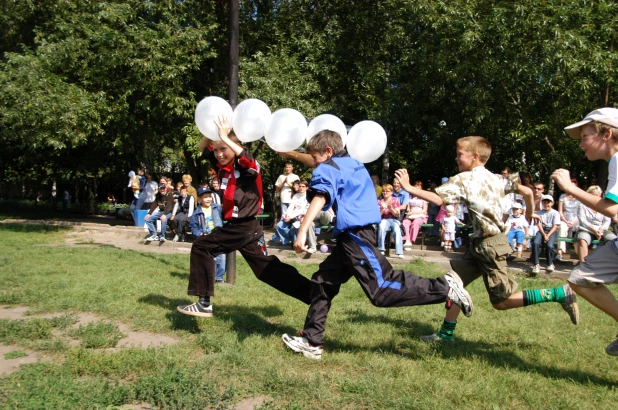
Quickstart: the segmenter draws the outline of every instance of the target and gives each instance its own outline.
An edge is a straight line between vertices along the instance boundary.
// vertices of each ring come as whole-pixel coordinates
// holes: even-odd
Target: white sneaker
[[[399,254],[395,256],[400,259],[404,259],[404,255],[403,254]]]
[[[173,242],[178,242],[179,238],[179,236],[180,235],[176,234],[173,239]]]
[[[555,270],[555,266],[552,264],[550,265],[548,265],[546,269],[547,273],[550,273],[554,271]]]
[[[144,240],[147,242],[158,241],[159,239],[160,238],[156,235],[152,235],[148,237]]]
[[[380,251],[381,256],[382,255],[385,255],[385,252],[384,251]]]
[[[159,238],[159,242],[162,243],[166,241],[166,240],[165,236],[160,236]]]
[[[453,303],[461,308],[466,317],[471,317],[473,313],[474,308],[471,296],[465,289],[462,281],[458,274],[451,270],[444,276],[450,288],[448,295],[448,299]]]
[[[540,265],[536,264],[538,265],[533,265],[530,271],[530,273],[534,274],[538,274],[540,271]]]
[[[316,248],[312,247],[310,248],[308,248],[306,252],[310,254],[312,254],[316,252],[317,250]]]
[[[204,306],[198,302],[189,305],[185,305],[177,306],[177,311],[183,314],[193,316],[207,318],[213,317],[213,309],[212,304],[207,307]]]
[[[320,360],[322,355],[323,350],[321,346],[311,346],[308,341],[305,337],[294,337],[284,334],[282,337],[282,339],[287,346],[295,352],[301,353],[307,358],[316,360]]]

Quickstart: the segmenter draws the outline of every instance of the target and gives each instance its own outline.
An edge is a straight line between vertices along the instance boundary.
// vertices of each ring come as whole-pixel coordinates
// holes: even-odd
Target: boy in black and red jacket
[[[311,281],[303,276],[293,267],[283,263],[276,256],[267,256],[262,228],[255,217],[260,210],[262,199],[262,180],[259,166],[248,150],[242,147],[232,132],[229,119],[221,116],[216,122],[219,130],[220,141],[214,141],[204,138],[199,147],[203,157],[211,162],[214,168],[218,170],[218,176],[223,194],[221,198],[223,217],[228,223],[221,227],[217,227],[208,235],[201,236],[195,239],[191,250],[188,294],[199,297],[198,302],[188,305],[176,307],[180,313],[201,317],[212,317],[213,313],[210,297],[214,295],[215,269],[215,257],[220,254],[233,252],[239,250],[253,271],[257,278],[278,290],[307,304],[310,304]]]

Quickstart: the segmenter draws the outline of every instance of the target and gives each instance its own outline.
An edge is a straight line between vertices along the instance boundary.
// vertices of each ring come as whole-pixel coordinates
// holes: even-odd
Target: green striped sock
[[[437,332],[437,336],[444,339],[453,339],[454,337],[454,331],[456,327],[457,322],[451,322],[444,319],[443,323],[439,331]]]
[[[523,291],[524,301],[524,306],[534,305],[536,304],[548,302],[556,302],[560,303],[564,302],[565,298],[565,294],[564,287],[555,287],[557,288],[539,289],[527,290]]]

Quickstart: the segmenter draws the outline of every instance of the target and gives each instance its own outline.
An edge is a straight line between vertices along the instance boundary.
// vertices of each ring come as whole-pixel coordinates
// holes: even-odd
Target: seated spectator
[[[410,195],[409,193],[401,188],[401,185],[398,179],[394,179],[392,186],[393,190],[392,196],[398,200],[400,204],[399,210],[401,211],[399,216],[403,216],[406,210],[409,201]]]
[[[550,195],[542,195],[541,200],[542,209],[532,216],[538,229],[531,244],[532,254],[531,256],[533,265],[531,272],[538,275],[540,268],[540,263],[539,256],[541,244],[545,241],[546,245],[547,274],[551,273],[555,269],[553,263],[555,254],[554,245],[556,241],[558,228],[560,224],[560,216],[558,212],[552,208],[554,198]]]
[[[403,245],[400,221],[398,219],[401,213],[399,200],[393,195],[394,190],[392,185],[388,184],[382,185],[382,198],[378,199],[378,204],[382,219],[378,228],[378,249],[383,255],[385,250],[385,241],[388,230],[390,229],[395,240],[396,256],[403,259]]]
[[[198,205],[190,218],[189,227],[191,232],[194,237],[198,237],[202,235],[208,235],[214,228],[223,226],[222,209],[220,205],[212,203],[212,191],[208,188],[201,187],[197,190],[198,198]],[[226,254],[219,254],[215,259],[216,265],[215,282],[223,282],[226,268]]]
[[[576,198],[569,194],[563,194],[559,197],[558,210],[561,220],[558,236],[561,237],[572,237],[578,230],[579,221],[577,215],[580,202]],[[558,253],[555,260],[562,261],[562,256],[566,251],[566,242],[558,242]],[[578,183],[575,178],[571,178],[571,180],[577,187]]]
[[[505,232],[507,236],[508,243],[511,245],[514,239],[516,242],[517,257],[521,259],[526,236],[528,236],[528,230],[529,224],[522,212],[522,205],[516,202],[512,206],[512,215],[510,215],[506,222],[506,228]]]
[[[187,189],[188,194],[192,196],[194,198],[194,202],[197,202],[197,192],[195,188],[191,185],[192,179],[191,175],[185,173],[182,177],[182,183]]]
[[[458,219],[455,215],[455,206],[451,205],[447,205],[445,208],[446,213],[442,221],[441,231],[443,235],[441,235],[445,252],[452,252],[452,246],[455,241],[456,237],[456,225],[464,225],[462,221]]]
[[[293,196],[283,216],[283,219],[278,222],[276,226],[276,236],[282,245],[293,243],[301,221],[307,211],[309,204],[306,198],[306,194],[308,183],[305,179],[299,182],[298,187],[299,192]],[[315,248],[311,250],[315,253]]]
[[[212,191],[213,203],[221,205],[223,196],[223,189],[221,189],[219,179],[215,176],[211,179]]]
[[[178,241],[185,242],[185,224],[193,214],[195,205],[193,197],[189,195],[187,187],[183,185],[180,189],[180,196],[175,203],[170,220],[173,222],[176,233],[173,239],[173,243]]]
[[[579,224],[577,236],[576,250],[580,262],[583,262],[588,254],[588,248],[592,243],[593,240],[601,240],[611,224],[612,219],[580,203],[578,209],[578,216]],[[587,190],[587,192],[599,197],[602,197],[602,189],[597,185],[592,185]]]
[[[155,201],[153,202],[149,211],[145,218],[145,223],[151,236],[146,238],[146,242],[156,241],[165,242],[167,222],[171,215],[173,209],[174,201],[173,194],[168,188],[166,184],[160,184],[159,191],[156,195]],[[157,232],[154,221],[161,220],[161,235],[157,237]]]
[[[412,244],[416,241],[421,225],[427,223],[428,202],[422,199],[412,195],[410,196],[406,210],[406,214],[403,220],[404,233],[403,240],[405,241],[404,246],[404,250],[409,251],[412,249]],[[423,189],[423,185],[421,181],[415,181],[414,186],[420,189]]]

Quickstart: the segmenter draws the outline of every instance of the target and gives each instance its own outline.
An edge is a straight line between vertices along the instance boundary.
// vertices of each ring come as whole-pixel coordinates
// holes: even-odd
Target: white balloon
[[[307,124],[305,117],[299,112],[290,108],[283,108],[272,114],[265,130],[265,138],[268,145],[274,150],[280,152],[285,152],[292,151],[301,146],[305,139]]]
[[[232,119],[232,126],[236,135],[240,141],[245,142],[255,141],[261,138],[264,134],[266,126],[270,118],[271,112],[268,106],[262,101],[258,99],[248,99],[243,101],[235,108]]]
[[[199,130],[203,135],[212,140],[219,140],[218,129],[214,121],[217,118],[221,115],[228,117],[231,121],[233,111],[229,103],[220,97],[213,96],[209,96],[200,101],[195,110],[195,121]]]
[[[306,141],[309,142],[314,135],[323,130],[330,130],[339,133],[342,139],[344,147],[346,145],[347,135],[347,130],[345,125],[342,120],[335,116],[330,114],[323,114],[314,118],[310,123],[307,130],[306,137]]]
[[[377,122],[366,120],[358,123],[353,126],[348,134],[347,143],[347,149],[350,156],[364,163],[369,163],[374,161],[380,157],[384,152],[387,144],[387,138],[385,130]]]

